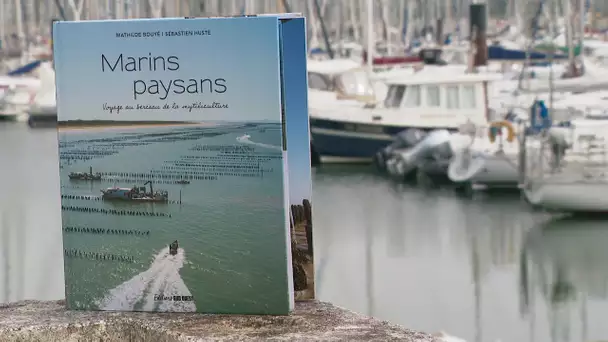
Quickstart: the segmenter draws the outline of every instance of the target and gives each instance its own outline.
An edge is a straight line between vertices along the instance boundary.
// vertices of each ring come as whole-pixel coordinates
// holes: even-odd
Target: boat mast
[[[551,40],[549,55],[549,66],[550,70],[549,81],[549,115],[550,117],[553,109],[554,95],[554,55],[556,47],[555,40],[556,33],[555,30],[556,29],[555,25],[549,25]],[[551,7],[549,10],[549,14],[550,22],[553,22],[557,20],[557,15],[556,17],[557,9],[557,5],[554,1],[550,1]]]
[[[318,42],[318,33],[317,20],[320,20],[319,19],[314,13],[312,9],[316,8],[315,7],[314,0],[308,0],[306,3],[307,7],[307,11],[309,14],[310,21],[309,19],[310,31],[311,29],[310,35],[309,48],[314,48],[318,47],[319,43]]]
[[[518,0],[511,0],[512,4],[512,13],[514,21],[514,23],[518,33],[523,33],[522,30],[522,23],[520,11],[520,8]]]
[[[68,0],[68,5],[72,11],[74,21],[80,21],[82,16],[82,12],[83,8],[84,0],[79,0],[81,1],[75,2],[78,0]]]
[[[132,0],[124,0],[124,7],[123,5],[124,17],[127,19],[132,18]]]
[[[445,9],[444,26],[445,30],[447,33],[451,33],[452,31],[453,24],[452,23],[453,19],[453,15],[452,10],[453,10],[452,5],[452,0],[445,0],[444,7],[445,5]]]
[[[357,21],[356,9],[355,5],[353,3],[349,3],[347,7],[349,12],[350,20],[349,18],[350,24],[350,28],[351,28],[354,41],[358,42],[362,41],[360,39],[360,30],[358,20]]]
[[[559,26],[558,20],[561,16],[561,8],[563,7],[561,1],[563,0],[552,0],[553,6],[554,4],[553,14],[554,26],[553,24],[554,33],[554,37],[555,39],[555,35],[559,34]]]
[[[31,13],[28,3],[21,1],[21,7],[22,15],[24,19],[24,23],[25,25],[23,26],[25,41],[24,40],[25,47],[25,51],[29,52],[28,53],[28,57],[26,58],[29,58],[30,46],[31,38],[31,33],[30,29],[32,25],[31,20]]]
[[[382,16],[383,34],[384,41],[386,45],[388,55],[391,56],[392,54],[392,46],[390,43],[390,35],[389,30],[390,32],[389,23],[389,4],[388,0],[383,0],[381,3],[382,9],[382,13],[381,11]]]
[[[148,3],[150,7],[152,13],[152,17],[155,18],[159,18],[162,16],[162,12],[164,3],[164,0],[148,0]]]
[[[4,1],[0,1],[0,16],[1,14],[0,21],[1,19],[0,26],[0,50],[2,50],[6,51],[7,46],[6,45],[6,41],[5,37],[6,37],[5,31],[7,18],[5,6],[5,2]]]
[[[276,5],[278,14],[279,13],[285,13],[285,11],[284,4],[282,0],[276,0]]]
[[[579,2],[580,30],[580,34],[578,50],[581,68],[585,67],[584,66],[584,56],[583,52],[584,44],[585,31],[586,17],[587,12],[586,9],[586,0],[578,0]]]
[[[137,18],[141,18],[141,4],[139,1],[135,1],[135,3],[133,9],[134,16]],[[180,1],[178,2],[179,6],[179,11],[177,14],[178,16],[182,16],[184,11],[183,8],[185,7],[186,11],[188,7],[189,6],[182,6],[182,2]]]
[[[23,63],[23,61],[26,47],[25,40],[23,22],[21,0],[14,0],[16,23],[17,34],[19,41],[19,46],[21,54],[21,59]]]
[[[565,18],[566,34],[568,50],[568,55],[570,70],[569,69],[570,76],[574,76],[575,70],[575,65],[573,43],[573,36],[572,17],[571,0],[566,0],[565,9]]]
[[[330,59],[334,59],[334,53],[330,43],[329,37],[323,17],[325,6],[327,3],[325,2],[322,10],[320,3],[319,5],[319,0],[313,0],[314,7],[317,19],[318,19],[320,24],[323,37],[325,46],[327,51],[327,53]]]
[[[339,1],[336,5],[337,7],[338,17],[337,19],[338,23],[336,39],[341,45],[344,41],[345,35],[345,29],[344,20],[345,16],[344,7],[344,3],[343,1]]]
[[[593,33],[594,32],[596,28],[596,14],[594,0],[589,0],[588,6],[588,10],[590,14],[590,17],[589,26]]]
[[[371,72],[373,71],[374,48],[374,13],[373,9],[374,5],[373,0],[367,0],[367,6],[366,10],[367,20],[367,58],[366,60],[368,71]]]

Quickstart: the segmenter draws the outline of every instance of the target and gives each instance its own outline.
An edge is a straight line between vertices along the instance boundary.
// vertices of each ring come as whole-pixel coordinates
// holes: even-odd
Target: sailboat
[[[29,116],[38,116],[43,115],[47,117],[51,116],[56,118],[55,93],[55,78],[54,71],[50,62],[42,62],[36,69],[31,72],[38,80],[38,85],[36,86],[35,82],[31,82],[29,86],[20,86],[14,85],[9,88],[0,100],[0,117],[12,120],[27,120]]]
[[[583,118],[571,121],[569,127],[552,127],[547,133],[547,137],[537,148],[527,151],[526,166],[528,177],[524,190],[526,197],[531,204],[550,210],[569,212],[594,213],[608,213],[608,197],[605,193],[608,189],[608,150],[606,144],[608,140],[608,120]]]
[[[525,183],[523,187],[525,196],[531,204],[551,211],[594,213],[608,213],[608,198],[605,194],[608,186],[608,149],[606,145],[608,141],[608,117],[603,115],[598,117],[587,116],[570,120],[566,127],[552,127],[546,130],[544,136],[538,138],[536,147],[526,149],[522,160],[523,164],[521,169],[525,171]],[[571,66],[572,72],[579,71],[575,64],[572,44],[570,44]],[[569,39],[572,40],[572,29],[567,19],[566,27]],[[566,1],[566,17],[570,18],[570,2]]]
[[[57,115],[55,91],[55,74],[54,70],[49,62],[44,62],[37,70],[37,74],[41,82],[41,86],[33,99],[31,106],[28,108],[27,113],[31,124],[34,121],[57,121]]]

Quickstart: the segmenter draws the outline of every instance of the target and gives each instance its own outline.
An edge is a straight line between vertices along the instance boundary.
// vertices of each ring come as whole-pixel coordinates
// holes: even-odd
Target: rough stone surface
[[[198,341],[391,341],[414,342],[434,342],[436,337],[426,334],[412,331],[384,322],[356,314],[329,304],[320,302],[297,302],[295,311],[290,316],[251,316],[229,315],[175,314],[124,312],[101,312],[67,311],[62,301],[43,302],[28,301],[0,306],[0,341],[21,342],[30,341],[43,342],[115,342],[122,341],[141,342],[154,341],[165,342]]]

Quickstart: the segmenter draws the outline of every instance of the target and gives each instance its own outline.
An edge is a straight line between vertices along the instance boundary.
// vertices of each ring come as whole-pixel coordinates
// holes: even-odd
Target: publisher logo
[[[171,296],[159,295],[155,295],[154,297],[154,301],[193,301],[193,296]]]

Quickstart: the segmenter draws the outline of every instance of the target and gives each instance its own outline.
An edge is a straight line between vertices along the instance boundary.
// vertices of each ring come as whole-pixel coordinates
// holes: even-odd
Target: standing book
[[[248,314],[288,314],[293,308],[295,270],[302,271],[292,260],[293,218],[288,168],[288,129],[292,128],[295,143],[309,149],[308,128],[293,129],[296,119],[307,120],[305,62],[296,79],[285,82],[283,70],[305,57],[304,19],[297,16],[261,16],[255,17],[58,22],[54,26],[53,34],[58,120],[66,298],[68,308],[91,310],[189,312]],[[285,55],[283,43],[286,39],[300,40],[304,56],[291,52]],[[310,196],[310,163],[302,181],[300,196]],[[287,117],[293,111],[294,125]],[[312,264],[312,253],[307,260]]]

